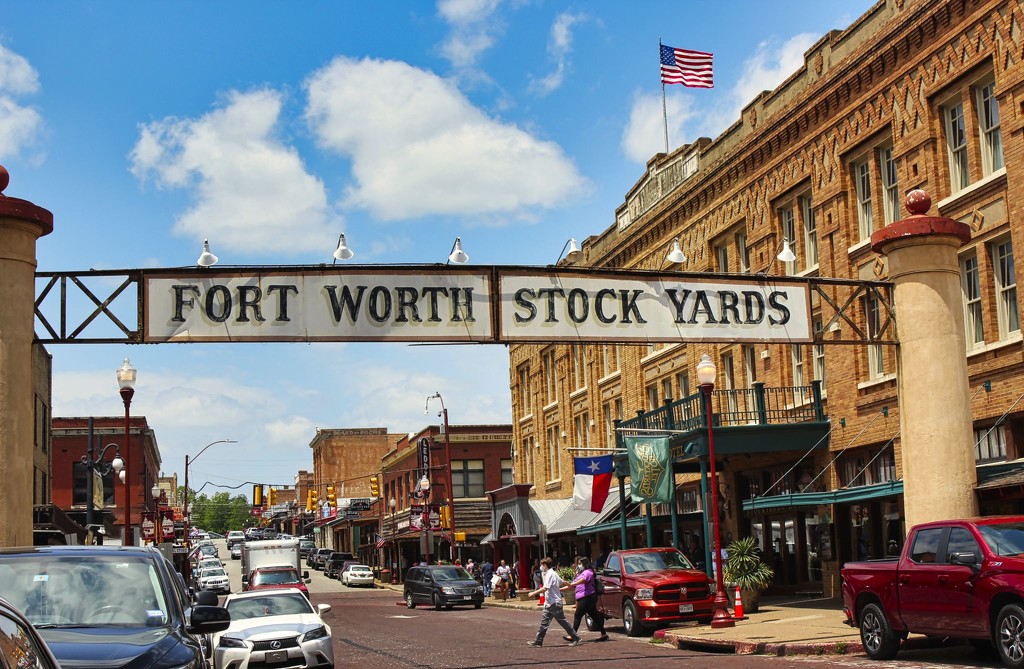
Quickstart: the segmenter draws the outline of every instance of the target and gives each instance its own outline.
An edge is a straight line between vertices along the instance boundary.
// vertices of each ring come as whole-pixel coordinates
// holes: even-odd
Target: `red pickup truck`
[[[605,617],[621,618],[627,635],[635,637],[650,633],[651,629],[675,622],[694,620],[709,622],[712,617],[713,584],[705,573],[695,568],[680,551],[674,548],[648,548],[616,551],[610,554],[603,569],[597,576],[605,590],[598,598],[598,608]]]
[[[873,659],[892,659],[896,654],[900,644],[910,633],[967,639],[980,647],[995,646],[1004,665],[1016,668],[1024,667],[1024,516],[1007,516],[933,522],[913,526],[899,558],[847,563],[842,570],[842,590],[847,624],[859,627],[866,654]]]

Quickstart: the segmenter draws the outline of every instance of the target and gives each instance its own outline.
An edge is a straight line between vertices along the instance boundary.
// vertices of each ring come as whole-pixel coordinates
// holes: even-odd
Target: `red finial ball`
[[[0,195],[3,192],[9,183],[10,177],[9,173],[4,166],[0,165]]]
[[[905,201],[905,206],[911,215],[925,215],[931,206],[931,199],[927,192],[922,189],[913,189],[907,195]]]

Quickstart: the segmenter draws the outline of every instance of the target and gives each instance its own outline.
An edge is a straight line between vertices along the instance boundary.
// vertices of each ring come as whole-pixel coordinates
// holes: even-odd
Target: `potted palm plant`
[[[745,612],[756,612],[758,609],[761,592],[768,588],[774,578],[774,569],[762,561],[762,554],[754,537],[746,537],[732,542],[727,548],[727,554],[723,568],[723,575],[726,581],[739,586]]]

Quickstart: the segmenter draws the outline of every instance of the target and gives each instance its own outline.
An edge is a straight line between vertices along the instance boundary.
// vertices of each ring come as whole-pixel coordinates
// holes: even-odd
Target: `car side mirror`
[[[966,566],[973,568],[977,567],[978,562],[976,553],[970,552],[957,552],[950,555],[949,560],[950,564]]]
[[[330,611],[332,607],[331,608],[331,604],[321,603],[317,605],[318,615],[322,616],[324,614]]]
[[[230,624],[230,614],[226,608],[218,606],[197,605],[191,609],[189,620],[189,632],[203,634],[219,632],[225,630]]]
[[[308,570],[302,572],[302,576],[304,579],[308,579],[309,578],[309,574]]]
[[[602,575],[606,577],[610,577],[619,578],[621,575],[620,571],[606,568],[602,571]]]
[[[195,603],[200,606],[218,606],[218,596],[214,592],[207,590],[202,590],[195,594]]]

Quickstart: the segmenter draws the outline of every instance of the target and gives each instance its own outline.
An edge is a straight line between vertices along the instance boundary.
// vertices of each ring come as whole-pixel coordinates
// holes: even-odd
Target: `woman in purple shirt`
[[[595,575],[591,565],[591,560],[586,556],[579,559],[582,570],[570,584],[575,587],[576,606],[574,616],[573,629],[578,632],[582,619],[589,613],[593,622],[593,631],[601,632],[597,641],[604,641],[609,638],[604,628],[604,618],[598,610],[595,583]],[[568,641],[572,638],[567,636]]]

